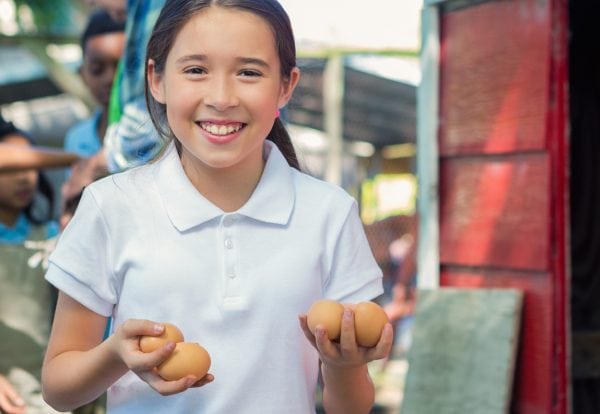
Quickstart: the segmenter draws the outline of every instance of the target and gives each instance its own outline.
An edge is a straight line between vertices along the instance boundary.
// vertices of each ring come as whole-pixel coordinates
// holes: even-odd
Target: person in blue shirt
[[[62,197],[65,201],[79,194],[85,186],[105,175],[126,170],[145,163],[155,157],[161,150],[164,144],[154,129],[145,105],[144,86],[145,52],[147,42],[155,22],[166,0],[88,0],[88,4],[105,9],[116,21],[125,21],[125,50],[117,69],[109,106],[109,126],[104,137],[101,150],[74,165],[72,173],[61,189]]]
[[[51,217],[54,198],[50,182],[39,170],[32,168],[22,168],[0,172],[0,339],[0,413],[55,413],[42,399],[40,380],[41,367],[50,329],[52,311],[56,298],[56,291],[44,279],[48,253],[52,250],[59,230],[58,224]],[[31,138],[0,117],[0,144],[28,147],[33,145]]]
[[[82,64],[79,71],[85,83],[98,103],[99,107],[90,117],[83,120],[71,127],[67,132],[64,143],[65,150],[73,152],[85,157],[93,156],[101,149],[108,122],[108,109],[113,82],[116,72],[118,63],[123,53],[125,45],[125,26],[124,22],[115,21],[107,11],[100,9],[91,14],[86,27],[81,38],[81,47],[83,54]]]

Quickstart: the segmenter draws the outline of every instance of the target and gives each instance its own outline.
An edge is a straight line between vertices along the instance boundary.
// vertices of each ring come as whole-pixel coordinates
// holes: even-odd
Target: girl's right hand
[[[27,408],[26,404],[23,400],[19,395],[12,385],[4,376],[0,375],[0,412],[8,414],[20,414],[24,413]]]
[[[190,375],[176,381],[166,381],[159,376],[156,367],[168,358],[175,348],[175,342],[170,342],[153,352],[143,353],[139,347],[140,337],[145,335],[156,336],[161,335],[164,330],[164,326],[158,323],[146,320],[139,320],[131,319],[124,322],[107,341],[111,341],[111,348],[115,354],[128,368],[160,394],[165,396],[182,392],[191,387],[199,387],[211,382],[214,378],[210,373],[200,379],[194,376]]]

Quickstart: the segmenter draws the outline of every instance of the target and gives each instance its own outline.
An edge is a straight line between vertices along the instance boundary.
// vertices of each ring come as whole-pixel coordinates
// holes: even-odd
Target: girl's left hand
[[[308,327],[306,315],[299,315],[300,324],[306,337],[318,351],[322,362],[328,365],[344,368],[358,367],[374,360],[386,358],[391,350],[393,339],[393,330],[390,322],[385,325],[378,343],[373,347],[369,348],[358,346],[355,339],[354,318],[354,313],[350,307],[346,306],[344,312],[342,320],[340,339],[339,343],[331,341],[328,337],[324,327],[318,324],[315,330],[316,335],[312,334]]]

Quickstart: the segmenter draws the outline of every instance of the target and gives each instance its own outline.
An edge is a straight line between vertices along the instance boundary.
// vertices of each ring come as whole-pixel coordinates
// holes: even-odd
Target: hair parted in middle
[[[168,125],[165,105],[155,100],[150,92],[148,82],[148,60],[153,59],[155,72],[159,74],[164,73],[166,60],[176,37],[180,30],[195,14],[208,7],[215,6],[240,10],[252,13],[264,19],[271,27],[275,40],[275,44],[280,62],[282,80],[289,80],[292,71],[296,66],[296,54],[295,41],[289,17],[281,5],[275,0],[167,0],[156,22],[147,46],[146,61],[146,86],[145,91],[147,107],[154,126],[162,137],[168,141],[176,138]],[[298,159],[289,135],[281,119],[276,118],[267,139],[275,143],[282,153],[290,166],[300,170]]]

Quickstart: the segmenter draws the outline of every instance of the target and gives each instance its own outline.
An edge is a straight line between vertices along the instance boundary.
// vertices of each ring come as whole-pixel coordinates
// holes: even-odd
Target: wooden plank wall
[[[553,170],[556,166],[552,150],[554,137],[549,129],[554,97],[552,91],[553,64],[552,1],[514,0],[479,3],[470,7],[442,10],[441,19],[440,113],[439,147],[440,151],[440,282],[442,286],[473,287],[512,287],[522,289],[526,294],[512,410],[522,414],[562,413],[565,406],[560,374],[557,370],[557,347],[564,346],[565,338],[557,338],[555,305],[557,291],[555,282],[565,275],[555,273],[556,250],[566,248],[556,241],[555,222],[556,197]]]

